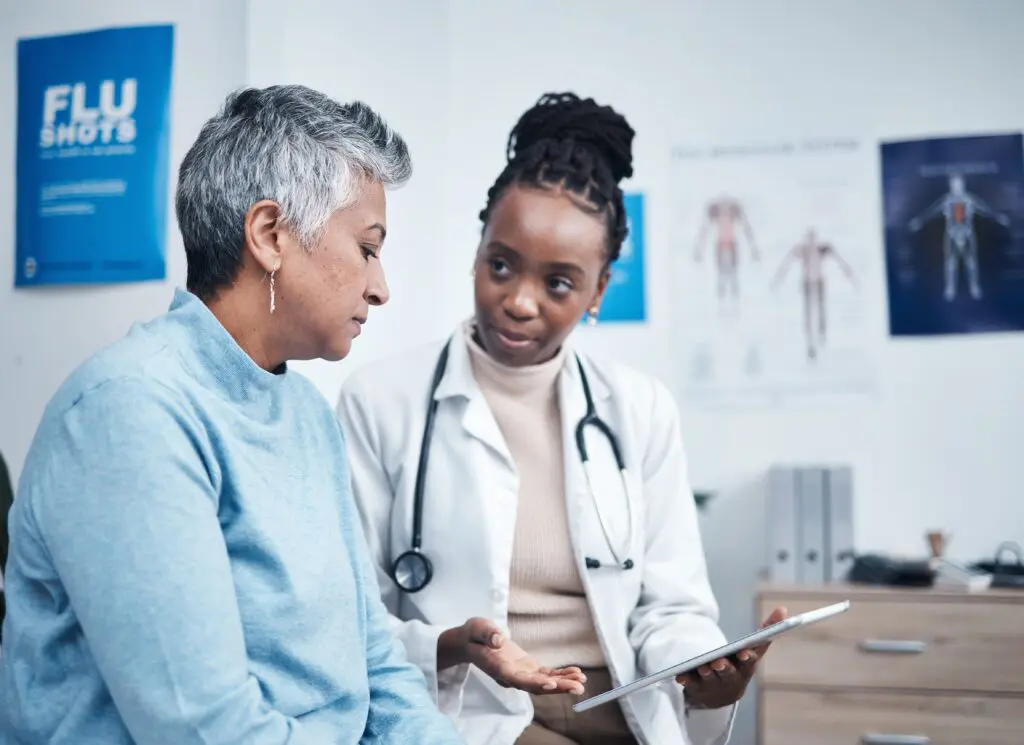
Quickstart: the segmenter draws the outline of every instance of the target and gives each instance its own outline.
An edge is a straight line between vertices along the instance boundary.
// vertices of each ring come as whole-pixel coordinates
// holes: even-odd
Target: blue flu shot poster
[[[625,193],[624,198],[628,232],[617,261],[611,265],[611,278],[600,308],[598,323],[617,322],[642,322],[646,320],[644,195],[640,193]]]
[[[115,283],[163,279],[165,275],[165,247],[168,202],[169,152],[174,28],[169,25],[149,25],[19,40],[17,48],[17,129],[15,286]]]
[[[890,142],[881,144],[882,187],[890,331],[892,336],[920,336],[1015,331],[1024,330],[1024,136],[1008,134]]]

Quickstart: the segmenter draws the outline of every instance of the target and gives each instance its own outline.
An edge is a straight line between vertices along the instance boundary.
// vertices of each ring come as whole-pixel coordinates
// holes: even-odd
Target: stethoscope
[[[405,593],[415,593],[421,591],[432,581],[434,565],[422,551],[422,525],[424,501],[424,484],[438,401],[435,396],[446,368],[451,339],[441,351],[433,375],[414,488],[412,546],[393,561],[391,576],[394,582]],[[632,539],[633,529],[633,507],[628,476],[617,437],[608,425],[597,414],[591,393],[588,379],[578,354],[576,358],[586,404],[585,414],[576,425],[575,438],[577,449],[582,463],[589,492],[593,500],[604,539],[615,562],[607,567],[629,570],[635,566],[631,558],[622,559],[614,545],[594,491],[589,455],[584,435],[587,425],[595,427],[604,435],[611,447],[621,479],[627,508],[627,552]],[[597,558],[585,557],[585,566],[589,569],[599,569],[604,566]]]

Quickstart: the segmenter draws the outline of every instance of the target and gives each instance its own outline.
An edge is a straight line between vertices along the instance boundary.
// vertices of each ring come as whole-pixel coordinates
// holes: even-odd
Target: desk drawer
[[[797,629],[776,639],[760,668],[761,680],[767,685],[820,686],[940,690],[970,692],[1024,693],[1024,645],[1021,641],[1024,624],[1024,604],[919,600],[901,600],[856,599],[846,613],[805,628]],[[783,602],[792,614],[822,606],[821,600],[766,598],[760,613],[763,618],[773,605]]]
[[[762,694],[762,721],[760,745],[963,745],[967,743],[982,745],[1020,745],[1022,740],[1021,724],[1024,720],[1024,699],[943,696],[932,694],[901,694],[810,691],[782,691],[769,689]]]

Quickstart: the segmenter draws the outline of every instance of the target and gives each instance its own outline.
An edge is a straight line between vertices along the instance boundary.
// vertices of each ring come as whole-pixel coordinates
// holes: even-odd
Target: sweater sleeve
[[[24,493],[31,498],[36,526],[104,681],[134,741],[142,745],[173,742],[182,745],[302,745],[311,741],[299,723],[271,707],[249,669],[226,547],[217,514],[218,495],[196,434],[201,430],[171,395],[150,382],[122,380],[106,384],[82,397],[48,433],[44,452],[27,475]]]

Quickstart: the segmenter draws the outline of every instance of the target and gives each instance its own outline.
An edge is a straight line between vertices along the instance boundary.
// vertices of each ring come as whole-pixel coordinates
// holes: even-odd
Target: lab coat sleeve
[[[654,391],[650,398],[649,429],[646,448],[642,456],[643,490],[645,500],[645,556],[641,599],[630,618],[630,641],[638,653],[638,663],[643,673],[648,674],[726,643],[725,637],[718,624],[718,606],[709,582],[695,504],[690,484],[677,407],[673,397],[660,382],[653,381]],[[680,686],[670,682],[671,694],[693,745],[724,745],[730,738],[736,705],[716,710],[685,710]]]
[[[462,694],[471,666],[463,664],[438,672],[437,640],[446,627],[415,620],[404,620],[397,615],[403,595],[390,577],[391,556],[388,549],[392,507],[394,495],[386,469],[385,457],[380,446],[379,428],[370,404],[370,397],[362,391],[360,385],[347,381],[339,399],[337,412],[347,445],[353,492],[361,523],[374,567],[382,601],[389,614],[389,622],[396,638],[404,645],[408,659],[422,671],[432,696],[439,709],[452,718],[457,718],[462,709]]]

